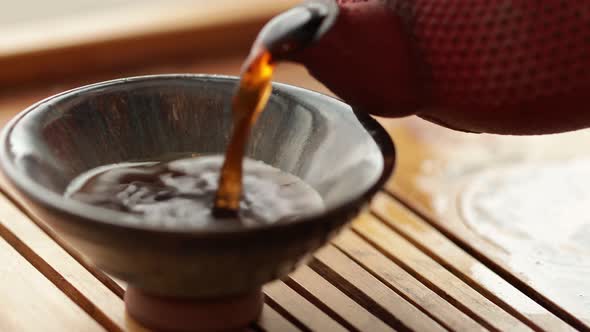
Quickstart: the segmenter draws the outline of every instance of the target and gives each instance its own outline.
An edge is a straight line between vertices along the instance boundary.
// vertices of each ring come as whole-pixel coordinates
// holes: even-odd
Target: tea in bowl
[[[157,328],[169,323],[149,314],[149,303],[172,303],[170,299],[198,303],[187,317],[174,318],[185,326],[200,317],[195,311],[212,318],[219,302],[242,309],[233,322],[231,318],[198,324],[202,328],[237,327],[256,319],[261,307],[261,288],[265,283],[285,276],[353,219],[391,175],[395,157],[393,144],[384,129],[368,115],[356,112],[341,101],[309,90],[275,83],[266,108],[254,126],[246,152],[245,175],[259,173],[258,179],[266,179],[268,174],[278,174],[282,182],[273,189],[280,193],[291,183],[302,183],[304,195],[322,203],[311,209],[292,206],[286,216],[263,218],[275,202],[273,195],[264,195],[267,187],[244,184],[244,198],[258,188],[270,203],[257,205],[256,213],[234,220],[218,220],[192,206],[177,213],[171,197],[188,203],[199,185],[210,187],[206,182],[194,180],[208,171],[213,180],[228,143],[232,127],[231,100],[238,78],[212,75],[156,75],[115,80],[78,88],[46,99],[22,112],[5,128],[1,139],[0,166],[10,181],[57,234],[95,266],[129,284],[126,300],[130,314],[146,325]],[[145,184],[177,184],[173,191],[158,197],[160,188],[137,199],[138,182]],[[168,205],[165,215],[145,212],[151,201]],[[120,169],[133,172],[154,171],[148,178],[122,178]],[[123,185],[123,190],[111,192],[108,186],[88,186],[104,183]],[[187,165],[204,159],[208,168]],[[87,197],[101,197],[109,204],[101,204]],[[257,166],[268,170],[256,173]],[[90,192],[99,196],[78,195]],[[256,199],[244,204],[255,205]]]

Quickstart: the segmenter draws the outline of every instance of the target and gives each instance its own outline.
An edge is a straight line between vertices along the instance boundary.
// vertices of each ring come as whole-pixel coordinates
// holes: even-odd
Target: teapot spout
[[[316,42],[294,55],[293,60],[304,65],[312,75],[338,96],[354,107],[372,114],[393,117],[398,117],[414,114],[424,100],[418,85],[417,72],[408,37],[401,20],[389,7],[386,1],[373,0],[361,1],[334,0],[340,10],[332,27],[320,36]]]
[[[331,29],[338,16],[339,8],[335,0],[309,0],[280,14],[267,23],[259,34],[253,49],[263,48],[271,54],[273,61],[281,61],[290,60],[297,54],[322,38],[325,33]]]

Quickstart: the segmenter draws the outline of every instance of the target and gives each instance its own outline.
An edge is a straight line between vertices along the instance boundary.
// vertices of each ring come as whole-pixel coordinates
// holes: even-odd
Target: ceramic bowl
[[[318,191],[325,201],[326,211],[288,222],[245,228],[219,229],[165,229],[130,221],[125,213],[89,205],[64,197],[64,192],[71,180],[81,173],[101,165],[136,160],[154,160],[164,155],[197,153],[219,154],[224,152],[231,132],[231,115],[230,102],[237,83],[236,77],[201,75],[157,75],[114,80],[82,87],[45,99],[22,112],[4,129],[1,139],[0,165],[12,184],[24,195],[57,233],[97,267],[150,294],[178,297],[205,298],[228,296],[247,293],[274,279],[282,277],[291,271],[356,216],[391,175],[395,157],[393,144],[384,129],[368,115],[356,112],[342,101],[311,91],[282,84],[275,84],[267,107],[253,130],[247,155],[298,176]]]

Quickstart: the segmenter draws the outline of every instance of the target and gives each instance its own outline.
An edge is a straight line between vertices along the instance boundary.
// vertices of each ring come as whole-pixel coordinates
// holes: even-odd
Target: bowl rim
[[[14,128],[27,114],[56,99],[70,95],[119,84],[165,79],[195,79],[199,80],[208,79],[237,82],[239,77],[231,75],[203,74],[156,74],[119,78],[80,86],[45,98],[28,107],[12,118],[3,129],[0,138],[0,168],[5,174],[7,178],[21,194],[46,208],[58,211],[63,214],[83,219],[83,223],[90,222],[97,226],[105,226],[112,227],[122,230],[155,232],[161,234],[197,236],[239,234],[258,232],[265,230],[274,229],[321,221],[327,221],[354,207],[360,207],[374,196],[392,175],[396,159],[396,153],[393,141],[385,129],[372,117],[368,113],[356,110],[350,105],[337,98],[312,90],[299,87],[284,83],[272,82],[273,90],[281,93],[291,95],[295,92],[313,94],[320,98],[328,99],[340,108],[350,108],[360,123],[377,144],[383,159],[383,168],[379,177],[376,181],[359,195],[326,209],[319,213],[315,213],[287,222],[257,225],[249,227],[227,227],[176,229],[136,223],[117,221],[129,218],[129,214],[68,199],[46,188],[26,175],[16,167],[9,145],[9,139]]]

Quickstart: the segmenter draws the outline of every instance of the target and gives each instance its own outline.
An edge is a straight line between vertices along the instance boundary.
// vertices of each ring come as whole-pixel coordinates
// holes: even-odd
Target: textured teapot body
[[[582,1],[570,2],[550,0],[535,1],[463,0],[341,1],[339,17],[333,28],[313,47],[299,58],[312,74],[338,95],[354,106],[374,114],[394,117],[415,114],[448,127],[469,131],[514,134],[530,134],[557,132],[583,128],[590,125],[590,112],[584,112],[589,103],[586,93],[590,88],[590,2]]]

